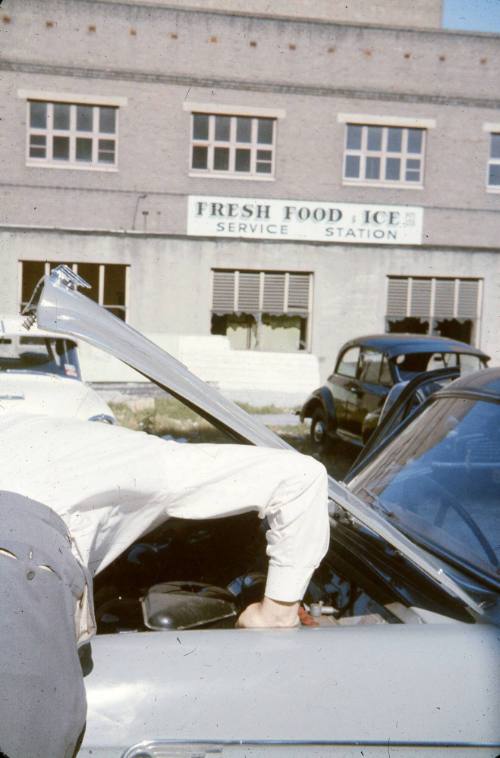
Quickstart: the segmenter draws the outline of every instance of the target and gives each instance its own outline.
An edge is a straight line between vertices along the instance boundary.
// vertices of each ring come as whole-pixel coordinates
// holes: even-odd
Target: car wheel
[[[312,417],[310,429],[310,438],[313,449],[319,452],[324,452],[328,447],[330,441],[327,432],[328,419],[325,411],[321,408],[317,408],[314,412]]]

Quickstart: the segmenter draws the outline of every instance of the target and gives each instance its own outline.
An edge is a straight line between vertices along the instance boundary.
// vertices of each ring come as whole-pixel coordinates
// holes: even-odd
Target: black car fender
[[[300,414],[300,418],[303,423],[305,418],[312,418],[315,410],[320,407],[325,411],[328,421],[328,425],[329,429],[334,429],[336,426],[336,415],[334,401],[330,391],[324,386],[313,391],[302,407]]]

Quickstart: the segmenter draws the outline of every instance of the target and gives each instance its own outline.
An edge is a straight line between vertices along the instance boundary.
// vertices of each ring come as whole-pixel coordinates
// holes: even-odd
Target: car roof
[[[479,349],[466,343],[444,337],[420,334],[394,333],[361,336],[346,343],[341,347],[341,352],[350,347],[359,346],[371,348],[384,353],[389,357],[410,353],[428,353],[441,352],[462,353],[478,356],[489,360],[489,356]]]
[[[483,393],[489,397],[494,396],[500,400],[500,367],[493,367],[466,375],[457,379],[452,383],[438,392],[439,395],[450,393],[456,394],[462,392],[467,393],[471,392],[478,393]]]
[[[9,336],[10,337],[28,336],[41,337],[52,337],[60,339],[66,338],[64,334],[52,332],[40,329],[35,324],[28,329],[23,325],[27,317],[13,314],[15,315],[0,315],[0,338]],[[68,338],[75,341],[73,337]]]

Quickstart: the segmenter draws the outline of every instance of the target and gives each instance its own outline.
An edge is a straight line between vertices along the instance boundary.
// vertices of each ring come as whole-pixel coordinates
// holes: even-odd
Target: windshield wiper
[[[398,520],[398,518],[394,511],[386,506],[383,502],[378,495],[369,488],[363,485],[360,489],[361,491],[366,492],[372,501],[369,505],[383,514],[388,518],[394,520]]]

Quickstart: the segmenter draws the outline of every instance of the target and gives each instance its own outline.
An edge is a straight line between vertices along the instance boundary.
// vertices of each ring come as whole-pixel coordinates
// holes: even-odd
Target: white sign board
[[[423,209],[419,207],[271,199],[205,196],[188,196],[188,211],[187,234],[193,236],[228,237],[263,239],[298,240],[371,244],[414,245],[422,244]]]

